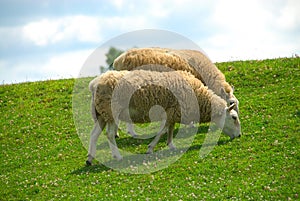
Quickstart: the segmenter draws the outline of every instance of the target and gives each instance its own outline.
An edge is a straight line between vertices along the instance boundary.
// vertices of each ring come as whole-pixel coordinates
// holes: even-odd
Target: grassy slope
[[[295,58],[270,60],[218,63],[218,67],[225,73],[227,80],[235,86],[240,105],[243,136],[239,139],[230,142],[225,136],[220,137],[221,143],[202,161],[198,156],[203,134],[197,135],[194,145],[180,160],[161,171],[155,173],[143,175],[132,175],[118,172],[99,165],[84,167],[87,152],[83,147],[78,137],[74,126],[72,114],[72,92],[74,80],[66,80],[39,82],[0,86],[0,129],[1,151],[0,178],[0,200],[23,200],[27,199],[38,200],[48,200],[61,198],[74,199],[120,200],[129,199],[177,200],[181,199],[186,200],[234,199],[274,200],[297,199],[300,193],[299,156],[300,127],[299,122],[300,110],[299,106],[300,90],[300,58]]]

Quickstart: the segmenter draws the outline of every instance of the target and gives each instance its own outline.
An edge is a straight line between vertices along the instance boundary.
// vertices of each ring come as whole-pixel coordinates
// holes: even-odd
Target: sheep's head
[[[234,103],[228,107],[225,108],[225,113],[226,113],[224,126],[222,131],[232,139],[233,139],[236,137],[240,137],[241,135],[241,127],[240,122],[237,111],[234,110],[235,105]]]
[[[230,91],[223,89],[225,88],[221,88],[221,95],[222,99],[226,100],[228,106],[232,106],[230,105],[235,104],[234,111],[235,109],[237,113],[239,113],[239,109],[238,107],[239,103],[238,99],[234,96],[233,91],[234,93],[234,88],[232,85],[231,88],[233,90],[228,90]]]

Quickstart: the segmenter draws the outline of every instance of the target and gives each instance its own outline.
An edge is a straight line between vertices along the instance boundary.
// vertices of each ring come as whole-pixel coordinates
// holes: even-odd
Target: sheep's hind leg
[[[158,132],[158,133],[162,132],[166,132],[165,125],[166,127],[166,119],[163,119],[161,122],[159,131]]]
[[[122,159],[122,157],[117,146],[115,138],[118,128],[117,124],[113,123],[115,122],[110,122],[109,124],[108,122],[107,129],[107,136],[109,144],[112,154],[113,158],[117,158],[115,159],[120,160]]]
[[[99,120],[95,122],[93,130],[91,131],[90,140],[88,155],[88,158],[86,162],[86,165],[90,166],[92,164],[92,160],[94,159],[96,154],[96,150],[97,142],[98,138],[105,126],[105,122],[101,120]]]
[[[127,131],[131,136],[135,138],[136,136],[137,138],[137,135],[135,131],[134,130],[134,124],[132,123],[127,123]]]
[[[168,134],[167,143],[171,151],[172,150],[176,150],[176,148],[174,144],[173,143],[173,136],[174,126],[176,125],[172,124],[174,125],[170,125],[168,129]]]

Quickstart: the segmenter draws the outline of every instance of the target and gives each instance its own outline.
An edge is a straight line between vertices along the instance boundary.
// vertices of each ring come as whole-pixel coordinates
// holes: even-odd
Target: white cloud
[[[233,36],[233,38],[240,39],[256,40],[257,38],[266,37],[268,30],[268,25],[271,21],[272,17],[271,13],[267,10],[260,6],[260,2],[254,0],[250,1],[243,1],[230,0],[226,1],[220,1],[216,5],[212,18],[212,21],[216,24],[217,28],[226,34],[229,34]]]
[[[162,3],[153,3],[152,1],[151,7],[150,5],[147,12],[150,14],[151,17],[162,18],[169,16],[171,12],[171,6],[172,8],[171,4],[167,5],[165,5]]]
[[[111,17],[73,16],[69,16],[58,19],[45,19],[38,21],[29,23],[23,27],[24,38],[32,41],[35,45],[40,46],[46,46],[50,44],[60,43],[65,41],[82,42],[89,42],[98,43],[102,41],[105,34],[113,31],[117,31],[121,32],[144,28],[146,25],[151,26],[152,22],[147,22],[144,17]]]
[[[40,71],[42,73],[49,75],[54,78],[59,77],[77,77],[79,74],[81,68],[88,57],[92,52],[91,50],[85,50],[81,51],[69,52],[59,55],[54,55],[50,58],[43,64],[41,64]],[[101,58],[101,56],[98,57]]]
[[[107,31],[108,32],[113,31],[111,30],[116,31],[122,33],[135,30],[138,29],[144,29],[145,27],[152,26],[154,25],[152,21],[150,20],[145,19],[147,18],[140,16],[142,17],[129,16],[131,17],[113,17],[103,18],[102,21],[103,25]]]
[[[254,59],[272,58],[281,56],[291,56],[294,51],[300,50],[297,42],[289,41],[287,35],[290,32],[285,32],[283,27],[291,27],[295,28],[297,20],[295,10],[296,5],[293,0],[286,4],[278,2],[274,5],[274,1],[261,1],[255,0],[249,1],[229,0],[225,1],[219,0],[214,6],[213,12],[210,19],[215,31],[206,39],[204,43],[206,47],[205,49],[214,61],[218,61]],[[274,6],[278,11],[274,12]],[[284,4],[283,8],[279,7]]]
[[[114,6],[118,9],[122,9],[122,8],[124,5],[124,1],[122,0],[111,0],[111,2],[113,5]]]
[[[47,20],[42,20],[40,21],[31,23],[25,26],[23,30],[24,36],[26,38],[33,41],[35,44],[41,46],[46,45],[48,44],[50,39],[58,32],[59,28],[59,24],[54,22],[51,22]]]
[[[0,60],[0,82],[9,83],[31,81],[50,79],[74,78],[78,77],[80,72],[84,65],[84,64],[94,50],[80,50],[82,51],[65,52],[67,53],[53,55],[49,57],[37,60],[28,59],[28,60],[17,61],[17,62],[10,60]],[[104,54],[99,56],[97,61],[99,65],[100,64],[105,62],[105,58]],[[93,64],[92,62],[88,64]]]
[[[38,46],[47,46],[45,45],[61,42],[67,40],[76,40],[82,42],[97,42],[101,40],[100,29],[99,23],[97,19],[92,17],[84,16],[69,16],[71,17],[66,17],[59,19],[49,20],[51,19],[45,19],[38,21],[29,23],[23,27],[23,33],[25,38],[33,42]]]
[[[296,29],[297,27],[299,30],[300,22],[300,17],[299,13],[300,7],[300,1],[298,0],[289,0],[285,2],[287,3],[286,4],[280,12],[280,16],[278,20],[277,21],[280,28],[282,28],[287,31]]]

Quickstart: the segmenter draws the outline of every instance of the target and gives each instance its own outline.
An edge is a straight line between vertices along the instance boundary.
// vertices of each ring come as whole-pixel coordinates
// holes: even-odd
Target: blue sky
[[[84,64],[95,49],[123,34],[127,34],[137,30],[152,29],[163,30],[176,33],[191,40],[204,50],[213,61],[222,61],[290,57],[296,54],[300,54],[300,17],[298,13],[300,9],[300,1],[296,0],[167,0],[156,1],[150,0],[133,1],[127,0],[97,1],[61,0],[0,0],[0,83],[12,83],[28,81],[77,77]],[[100,52],[98,64],[105,64],[105,51]]]

